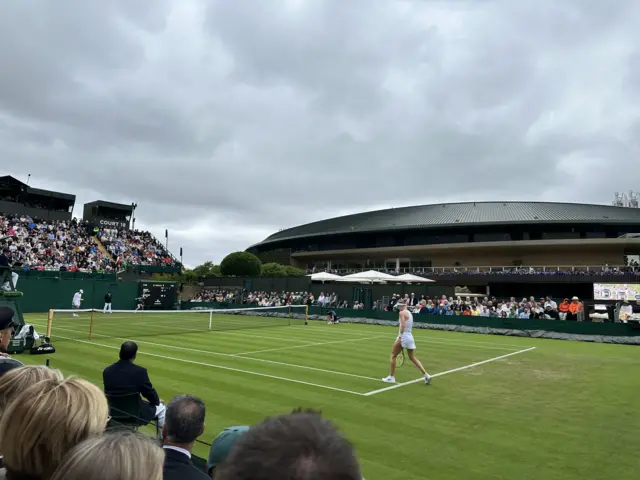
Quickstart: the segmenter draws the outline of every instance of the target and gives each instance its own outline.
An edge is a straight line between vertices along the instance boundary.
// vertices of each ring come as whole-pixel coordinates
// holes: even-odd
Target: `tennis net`
[[[294,306],[204,310],[151,310],[147,311],[117,310],[105,313],[101,310],[93,309],[63,310],[49,310],[46,336],[53,339],[96,339],[108,337],[119,337],[133,338],[143,336],[153,336],[202,332],[299,325],[305,324],[308,319],[308,307],[303,304]]]

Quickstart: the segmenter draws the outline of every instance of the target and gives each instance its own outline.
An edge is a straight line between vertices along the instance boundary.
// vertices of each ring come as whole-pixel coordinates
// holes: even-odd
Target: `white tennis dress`
[[[401,341],[401,346],[406,349],[411,350],[415,350],[416,346],[414,338],[412,334],[413,317],[412,313],[407,310],[405,310],[408,314],[408,318],[405,323],[405,327],[404,332],[400,335]]]

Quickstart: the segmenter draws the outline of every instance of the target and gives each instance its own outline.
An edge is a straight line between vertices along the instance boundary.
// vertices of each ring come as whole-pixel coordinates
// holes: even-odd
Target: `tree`
[[[220,270],[223,276],[259,276],[261,273],[262,265],[259,259],[253,254],[246,252],[235,252],[226,256],[222,261],[220,265]]]
[[[276,263],[267,263],[262,265],[261,275],[267,277],[278,277],[287,276],[286,267]]]
[[[304,276],[306,275],[306,271],[302,269],[296,267],[290,266],[284,266],[285,275],[287,276],[298,277]]]
[[[198,279],[202,279],[209,276],[220,276],[220,267],[214,264],[210,260],[201,265],[197,266],[193,271],[195,275]]]

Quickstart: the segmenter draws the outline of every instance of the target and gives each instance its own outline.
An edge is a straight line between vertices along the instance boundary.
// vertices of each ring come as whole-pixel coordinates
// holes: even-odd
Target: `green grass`
[[[387,356],[396,331],[389,327],[347,324],[330,325],[315,322],[311,325],[176,334],[175,330],[158,328],[159,336],[144,336],[136,323],[140,318],[116,313],[106,321],[97,313],[94,331],[106,336],[82,341],[88,326],[86,317],[54,324],[53,342],[58,352],[51,356],[51,365],[67,374],[81,375],[101,386],[101,371],[116,360],[122,339],[137,340],[141,351],[136,362],[148,368],[152,382],[165,401],[182,392],[199,396],[208,404],[207,427],[203,440],[210,441],[224,426],[251,425],[266,416],[287,412],[296,407],[318,408],[355,443],[366,480],[431,478],[436,479],[626,479],[637,478],[640,419],[640,351],[639,347],[419,330],[415,332],[418,356],[430,373],[444,372],[531,347],[536,349],[435,378],[429,387],[417,382],[369,396],[362,395],[388,386],[378,380],[387,374]],[[396,374],[399,383],[419,378],[417,370],[407,362]],[[25,319],[42,332],[46,315],[31,314]],[[225,316],[214,319],[241,327],[242,318]],[[22,355],[19,359],[31,363],[44,363],[44,357]],[[195,451],[206,458],[206,449]],[[61,340],[65,334],[77,340]]]

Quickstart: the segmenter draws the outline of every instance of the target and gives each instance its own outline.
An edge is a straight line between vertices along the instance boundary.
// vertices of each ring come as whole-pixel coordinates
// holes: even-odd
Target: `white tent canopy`
[[[381,282],[391,282],[396,281],[396,277],[385,273],[372,270],[367,271],[355,273],[342,277],[336,281],[356,283],[361,282],[368,282],[372,283]]]
[[[321,282],[330,281],[334,281],[339,280],[343,277],[326,272],[320,272],[312,274],[307,276],[311,277],[311,281]]]
[[[411,274],[405,274],[395,277],[396,281],[401,281],[407,283],[428,283],[435,282],[434,280],[426,278]]]

